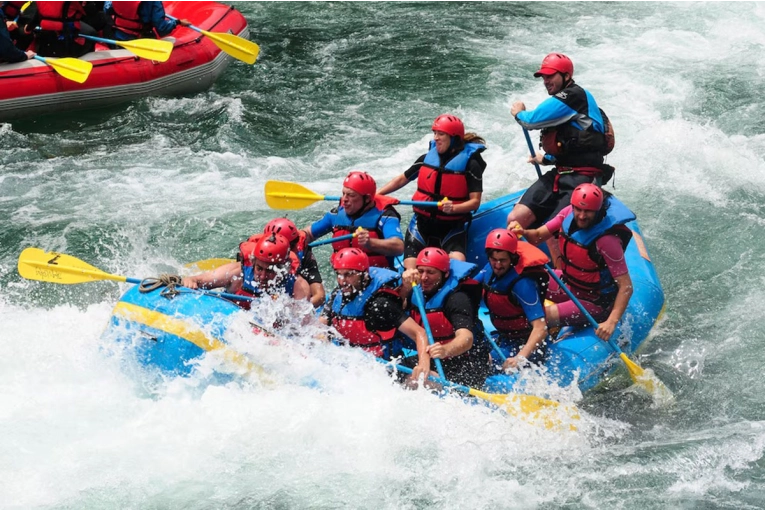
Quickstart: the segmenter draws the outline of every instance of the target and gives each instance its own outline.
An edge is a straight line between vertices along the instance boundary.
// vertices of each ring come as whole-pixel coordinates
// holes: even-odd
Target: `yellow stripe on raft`
[[[125,302],[118,302],[114,309],[113,314],[126,320],[142,324],[149,327],[160,330],[188,341],[206,352],[220,351],[224,359],[249,372],[253,372],[262,377],[266,374],[263,369],[249,360],[246,356],[233,350],[225,343],[209,336],[200,328],[186,320],[171,317],[156,311]]]

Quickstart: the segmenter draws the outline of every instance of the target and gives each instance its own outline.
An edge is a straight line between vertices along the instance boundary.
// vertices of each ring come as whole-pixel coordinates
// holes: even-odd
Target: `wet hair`
[[[486,143],[484,139],[475,133],[471,132],[467,132],[469,133],[465,133],[464,139],[465,143],[477,143],[485,145]]]
[[[520,256],[516,253],[513,253],[505,250],[495,249],[491,249],[491,248],[486,250],[488,256],[490,256],[497,252],[501,252],[509,254],[510,261],[512,266],[517,266],[520,260]]]
[[[457,136],[452,136],[449,150],[455,153],[462,151],[466,143],[476,143],[485,145],[485,140],[474,132],[469,132],[464,134],[464,141]]]
[[[604,189],[600,188],[603,194],[603,200],[601,208],[597,211],[596,217],[597,223],[603,220],[607,213],[607,210],[610,204],[608,199],[613,195]]]

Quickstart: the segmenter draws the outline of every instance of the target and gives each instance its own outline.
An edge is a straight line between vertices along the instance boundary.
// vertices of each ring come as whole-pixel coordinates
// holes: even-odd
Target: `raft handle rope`
[[[161,287],[167,287],[160,292],[160,295],[168,299],[172,299],[182,292],[175,287],[183,285],[181,276],[172,274],[162,274],[156,278],[152,277],[146,278],[141,281],[139,285],[139,291],[142,293],[149,293]]]

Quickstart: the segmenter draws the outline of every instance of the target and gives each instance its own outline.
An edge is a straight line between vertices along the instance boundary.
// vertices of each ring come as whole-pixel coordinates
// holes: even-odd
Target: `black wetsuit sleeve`
[[[25,61],[27,60],[27,56],[25,52],[20,50],[14,46],[14,44],[6,27],[5,18],[0,15],[0,22],[2,25],[0,28],[0,63],[3,62],[13,63]]]
[[[466,170],[466,176],[468,191],[470,193],[483,191],[482,182],[483,173],[487,165],[479,153],[475,153],[470,159]]]
[[[444,306],[444,313],[446,317],[455,329],[455,331],[459,329],[473,329],[475,322],[475,312],[469,296],[463,292],[459,291],[450,295]]]
[[[392,207],[387,207],[383,212],[381,216],[384,217],[391,217],[396,218],[400,220],[401,218],[400,214]]]
[[[318,283],[322,283],[323,281],[319,268],[317,260],[310,249],[305,252],[298,271],[299,276],[303,277],[309,284]]]
[[[393,329],[398,329],[409,317],[403,310],[399,301],[394,297],[381,294],[371,298],[367,304],[364,311],[364,321],[367,328],[371,331],[387,331]]]
[[[418,158],[415,163],[409,169],[405,171],[404,175],[409,181],[413,180],[418,173],[419,169],[421,168],[421,164],[424,160],[426,155],[424,154]]]

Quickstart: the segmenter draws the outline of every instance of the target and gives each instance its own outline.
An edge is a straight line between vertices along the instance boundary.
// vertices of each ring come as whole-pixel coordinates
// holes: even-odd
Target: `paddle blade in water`
[[[490,394],[471,388],[469,394],[495,405],[508,414],[532,423],[541,425],[548,429],[561,431],[566,429],[576,430],[574,422],[580,419],[577,409],[562,405],[558,402],[532,395],[509,393],[511,394]]]
[[[644,369],[628,358],[623,352],[621,356],[635,385],[639,387],[651,396],[656,404],[663,405],[668,405],[674,402],[674,395],[654,373],[651,369]]]

